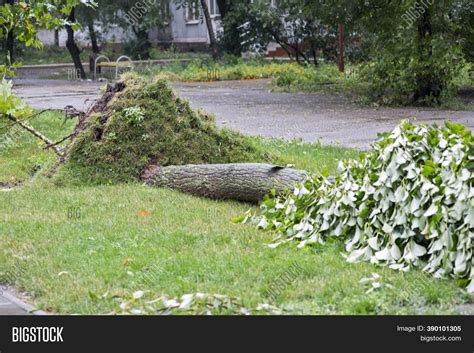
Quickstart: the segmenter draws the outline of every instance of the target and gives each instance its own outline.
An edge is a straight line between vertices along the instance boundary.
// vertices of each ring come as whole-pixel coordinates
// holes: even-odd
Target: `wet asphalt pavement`
[[[189,83],[175,82],[171,84],[181,96],[190,99],[193,107],[202,108],[214,114],[218,125],[238,130],[246,134],[269,137],[300,138],[308,142],[320,141],[324,145],[328,144],[367,149],[379,133],[391,130],[404,118],[420,122],[442,124],[445,119],[466,125],[472,130],[474,126],[474,111],[443,111],[427,108],[372,108],[359,106],[350,102],[346,98],[332,95],[304,94],[297,94],[270,92],[267,80],[252,80],[250,81],[222,81],[206,83]],[[37,108],[63,108],[67,105],[73,105],[76,109],[84,110],[100,95],[99,88],[105,83],[57,80],[19,79],[16,83],[16,90],[30,104]]]

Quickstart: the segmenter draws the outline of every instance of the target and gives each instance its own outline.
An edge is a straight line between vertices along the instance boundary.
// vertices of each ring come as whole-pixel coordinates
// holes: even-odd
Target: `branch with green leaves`
[[[39,30],[42,29],[52,30],[61,28],[66,25],[70,25],[77,29],[81,26],[77,23],[68,23],[67,16],[73,8],[81,4],[91,7],[96,7],[97,3],[92,0],[72,0],[34,1],[27,2],[19,1],[13,1],[0,6],[0,37],[6,38],[12,35],[17,42],[25,44],[28,47],[32,46],[36,48],[42,48],[42,44],[38,37]],[[0,72],[3,77],[10,75],[17,66],[13,66],[10,59],[10,54],[7,50],[4,64],[0,66]]]

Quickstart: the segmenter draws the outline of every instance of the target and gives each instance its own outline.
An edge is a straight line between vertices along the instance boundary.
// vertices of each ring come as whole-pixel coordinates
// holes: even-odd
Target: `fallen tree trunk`
[[[270,194],[273,188],[278,195],[289,189],[302,180],[308,175],[306,171],[264,164],[250,163],[248,164],[214,164],[171,166],[166,167],[152,166],[142,175],[142,179],[149,185],[157,187],[165,187],[200,196],[216,199],[229,199],[250,202],[260,202],[266,194]]]

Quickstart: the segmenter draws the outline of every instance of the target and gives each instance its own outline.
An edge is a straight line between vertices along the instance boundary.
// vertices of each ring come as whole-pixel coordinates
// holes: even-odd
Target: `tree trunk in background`
[[[230,2],[228,5],[227,0],[216,0],[217,6],[219,8],[219,12],[222,20],[223,19],[224,19],[230,7]]]
[[[88,23],[88,28],[91,41],[91,45],[92,51],[94,54],[98,54],[100,51],[97,40],[97,35],[95,31],[93,22],[91,21],[92,22]]]
[[[66,25],[67,37],[66,46],[71,56],[74,63],[75,67],[79,74],[82,79],[86,79],[86,75],[80,58],[80,51],[74,39],[74,31],[70,25]],[[75,8],[72,8],[67,20],[71,23],[75,23]]]
[[[430,8],[426,8],[425,12],[420,17],[418,21],[418,48],[420,61],[424,63],[431,63],[432,51],[431,38],[432,32]],[[431,95],[436,98],[439,98],[442,88],[436,77],[434,77],[429,66],[427,66],[422,75],[418,78],[418,88],[414,95],[414,100],[416,101],[422,99]],[[416,4],[421,6],[420,2],[416,2]]]
[[[151,166],[142,174],[142,179],[150,186],[169,188],[199,196],[215,199],[228,199],[249,202],[259,202],[274,189],[277,194],[281,194],[294,187],[296,183],[303,181],[308,176],[306,171],[280,167],[267,164],[249,163],[247,164],[214,164],[171,166],[165,167]]]
[[[7,36],[7,37],[4,41],[4,53],[5,63],[10,62],[10,64],[14,64],[14,35],[13,31],[10,31]],[[8,4],[12,5],[14,4],[14,0],[5,0],[1,3],[4,4]]]
[[[54,31],[54,42],[56,46],[59,46],[59,30],[57,29],[55,30]]]
[[[311,41],[311,52],[313,57],[314,63],[314,64],[317,68],[319,65],[318,59],[317,50],[315,46],[314,41]]]
[[[338,43],[339,50],[338,51],[338,60],[339,72],[344,73],[345,71],[345,58],[344,60],[345,48],[344,27],[344,23],[339,23],[338,28],[338,34],[339,38]]]
[[[14,35],[13,31],[10,31],[8,34],[6,42],[6,55],[8,55],[9,62],[12,64],[14,63]]]
[[[149,38],[148,31],[140,28],[140,26],[132,26],[132,29],[137,39],[136,42],[135,46],[134,55],[135,57],[141,60],[148,60],[150,57],[150,52],[151,44]]]
[[[212,24],[212,21],[209,10],[206,0],[200,0],[204,15],[209,35],[210,41],[210,45],[213,59],[217,59],[219,55],[217,44],[217,42]]]

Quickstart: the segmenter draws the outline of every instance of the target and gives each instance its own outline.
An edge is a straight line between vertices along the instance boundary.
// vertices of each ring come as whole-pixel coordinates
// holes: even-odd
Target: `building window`
[[[200,6],[200,1],[196,0],[186,6],[186,21],[189,22],[193,22],[193,23],[199,20],[201,5]],[[211,17],[216,18],[214,17],[219,17],[220,15],[219,9],[217,4],[217,0],[207,0],[209,10]]]
[[[199,19],[200,9],[200,5],[199,1],[195,0],[186,6],[186,21],[189,22],[197,22]]]
[[[211,16],[219,16],[220,14],[219,9],[217,4],[217,0],[208,0],[209,10]]]
[[[169,6],[169,2],[166,0],[161,0],[160,5],[160,9],[161,15],[162,17],[168,19],[170,15]]]

